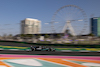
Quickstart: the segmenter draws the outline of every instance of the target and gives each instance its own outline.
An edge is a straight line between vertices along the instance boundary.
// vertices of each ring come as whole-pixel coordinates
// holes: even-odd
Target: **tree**
[[[49,38],[49,35],[47,34],[45,34],[45,38]]]
[[[8,34],[3,34],[3,38],[6,39],[7,35]]]
[[[26,34],[27,39],[28,38],[32,38],[32,34]]]
[[[57,34],[57,38],[61,38],[61,35],[59,34]]]
[[[65,34],[69,34],[69,30],[67,29],[65,32]]]
[[[40,38],[41,34],[39,34],[35,37]]]
[[[8,38],[12,38],[13,36],[14,35],[10,34],[9,33]]]
[[[67,34],[71,37],[73,37],[73,35],[71,33]]]
[[[36,36],[33,34],[29,34],[29,36],[27,37],[32,38]]]
[[[25,37],[25,34],[20,34],[20,37],[23,38]]]
[[[92,33],[88,34],[88,36],[95,36],[93,35],[95,34]]]

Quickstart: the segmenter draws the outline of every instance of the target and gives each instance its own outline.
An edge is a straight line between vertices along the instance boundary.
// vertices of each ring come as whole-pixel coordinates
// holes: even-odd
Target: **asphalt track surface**
[[[36,55],[64,55],[71,56],[69,55],[74,56],[100,56],[100,52],[57,52],[43,51],[19,51],[5,50],[0,50],[0,54],[23,54],[27,55],[25,54]],[[23,47],[21,46],[26,47],[30,47],[32,45],[28,44],[24,44],[20,43],[21,44],[17,43],[5,42],[0,42],[0,45],[9,46],[18,46]],[[57,47],[55,46],[49,46],[52,47]],[[32,46],[36,46],[38,45],[34,45]],[[68,48],[66,47],[64,47],[64,48]],[[58,45],[58,47],[59,47],[59,46]],[[60,46],[60,48],[61,48],[61,47]],[[63,47],[62,47],[62,48],[63,48]]]
[[[73,56],[100,56],[100,52],[57,52],[43,51],[18,51],[6,50],[2,50],[1,49],[0,54],[16,54],[29,55],[60,55]]]

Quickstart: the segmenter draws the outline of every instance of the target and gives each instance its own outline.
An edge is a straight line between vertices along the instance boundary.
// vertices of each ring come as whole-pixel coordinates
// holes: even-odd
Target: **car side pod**
[[[33,51],[30,49],[25,50],[28,52],[29,52]]]

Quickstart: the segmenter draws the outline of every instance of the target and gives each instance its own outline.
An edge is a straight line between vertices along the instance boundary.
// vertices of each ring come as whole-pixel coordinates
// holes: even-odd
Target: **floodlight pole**
[[[32,43],[34,41],[34,37],[33,33],[35,32],[33,32],[34,22],[32,25]]]

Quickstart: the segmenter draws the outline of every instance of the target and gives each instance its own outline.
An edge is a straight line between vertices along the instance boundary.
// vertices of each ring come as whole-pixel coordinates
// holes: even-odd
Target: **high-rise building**
[[[96,36],[100,36],[100,17],[93,17],[95,18],[91,18],[91,33],[92,33]]]
[[[26,19],[21,21],[21,34],[36,34],[40,33],[41,25],[41,21],[40,21],[36,19],[26,18]]]

